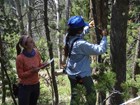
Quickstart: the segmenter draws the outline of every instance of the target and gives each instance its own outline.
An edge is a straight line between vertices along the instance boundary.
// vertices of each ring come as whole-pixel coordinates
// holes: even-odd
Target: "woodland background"
[[[66,33],[67,28],[67,21],[70,16],[79,15],[83,16],[86,22],[95,21],[95,28],[90,28],[90,33],[85,36],[85,40],[87,40],[92,43],[99,43],[99,33],[97,27],[101,29],[107,28],[109,33],[108,38],[108,51],[100,57],[92,56],[92,61],[91,66],[93,70],[93,77],[95,82],[95,86],[98,94],[97,97],[97,105],[118,105],[126,101],[131,98],[137,97],[140,93],[140,27],[140,0],[0,0],[0,100],[0,105],[17,105],[17,98],[14,97],[12,90],[12,84],[17,83],[17,76],[16,69],[15,65],[16,53],[15,47],[17,43],[20,36],[27,34],[31,36],[35,41],[37,47],[40,52],[43,61],[50,59],[54,57],[55,61],[51,65],[50,69],[45,69],[40,71],[41,91],[39,100],[37,105],[69,105],[70,99],[70,88],[68,79],[66,75],[62,75],[57,77],[54,75],[54,71],[59,70],[63,57],[63,39]],[[79,87],[79,96],[81,100],[81,105],[85,105],[86,101],[84,96],[82,94],[82,87]],[[132,105],[140,105],[140,100],[136,100]]]

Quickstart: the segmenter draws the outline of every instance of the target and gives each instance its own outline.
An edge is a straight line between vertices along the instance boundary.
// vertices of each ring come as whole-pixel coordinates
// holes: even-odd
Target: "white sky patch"
[[[125,16],[125,13],[123,11],[122,15]]]

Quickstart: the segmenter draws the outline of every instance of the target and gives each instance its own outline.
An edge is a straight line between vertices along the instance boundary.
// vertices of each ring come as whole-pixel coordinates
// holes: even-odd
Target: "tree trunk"
[[[65,20],[66,18],[65,25],[65,32],[63,37],[64,39],[68,28],[67,21],[69,19],[70,15],[70,5],[71,1],[69,0],[65,0],[66,5],[65,10],[66,17]],[[64,54],[62,54],[62,59],[63,63],[66,62],[66,56],[65,58]],[[62,50],[62,53],[64,53],[64,50]]]
[[[98,19],[97,17],[98,22],[98,26],[102,29],[106,29],[107,28],[108,14],[108,0],[96,0],[97,5],[96,8],[97,12],[96,10],[97,15]],[[99,1],[100,1],[100,2],[99,3]]]
[[[7,72],[6,68],[5,64],[6,66],[7,61],[4,60],[6,60],[5,57],[6,56],[4,51],[5,51],[3,47],[4,46],[2,42],[3,39],[1,33],[0,35],[0,52],[1,56],[0,60],[1,66],[1,73],[2,87],[2,103],[5,103],[6,95],[6,89],[5,84],[6,86],[5,81],[7,78],[8,82],[8,83],[10,91],[11,96],[15,105],[17,105],[17,103],[14,96],[12,91],[11,82],[9,76]]]
[[[135,56],[135,60],[133,68],[133,72],[134,76],[133,75],[134,79],[137,74],[140,74],[140,68],[138,64],[140,63],[136,62],[138,61],[136,60],[140,58],[140,26],[138,29],[139,33],[138,34],[138,39],[136,45],[136,51]]]
[[[33,0],[28,0],[28,5],[27,3],[28,10],[27,17],[28,17],[27,30],[28,36],[29,34],[32,38],[32,16],[33,8],[32,10],[33,6]]]
[[[133,72],[133,77],[136,81],[136,77],[135,76],[139,74],[140,74],[140,70],[139,63],[137,61],[140,57],[140,26],[138,29],[139,33],[138,34],[138,39],[136,45],[136,49],[134,61]],[[133,97],[137,97],[138,95],[137,96],[138,89],[136,87],[132,87],[132,93]]]
[[[114,0],[113,4],[112,5],[112,10],[111,27],[111,38],[110,42],[111,44],[110,48],[111,52],[111,64],[113,72],[117,73],[116,74],[116,82],[114,88],[116,90],[120,92],[123,92],[123,90],[121,86],[122,83],[126,81],[126,39],[127,23],[128,16],[129,4],[129,0]],[[123,101],[123,97],[118,92],[111,97],[110,102],[111,105],[118,105],[122,103]]]
[[[48,4],[48,0],[44,0],[44,18],[45,32],[47,40],[48,48],[49,52],[49,56],[51,60],[53,57],[53,48],[52,44],[53,44],[51,41],[50,36],[50,32],[48,26],[48,14],[47,10]],[[58,105],[59,102],[58,91],[57,85],[54,73],[54,62],[51,63],[51,67],[52,81],[55,95],[55,98],[53,102],[54,102],[53,105]]]
[[[108,14],[108,0],[96,0],[96,4],[95,2],[96,6],[96,11],[97,15],[98,27],[102,29],[107,29]],[[106,97],[106,92],[104,91],[99,91],[98,94],[98,99],[97,97],[98,101],[98,105],[100,102],[101,105],[105,105],[104,99],[105,101]],[[104,69],[103,69],[99,71],[102,71],[98,73],[101,73],[98,75],[102,76],[104,73]],[[103,61],[103,59],[100,60]],[[100,82],[99,80],[98,82]]]
[[[17,105],[17,103],[12,90],[12,86],[11,81],[7,72],[6,68],[4,68],[4,72],[7,79],[8,80],[8,84],[11,96],[13,100],[14,104],[15,105]]]
[[[56,20],[57,20],[56,23],[57,34],[55,35],[57,35],[57,39],[58,49],[57,48],[58,52],[59,64],[59,66],[58,64],[60,70],[60,66],[62,62],[62,43],[61,38],[62,40],[62,35],[60,35],[59,23],[60,19],[59,6],[59,0],[53,0],[55,1],[56,9],[56,17],[57,15]]]
[[[67,20],[69,19],[70,15],[69,11],[70,13],[70,0],[65,0],[66,4],[66,26],[65,30],[67,30]]]
[[[90,0],[90,7],[89,20],[94,20],[93,15],[93,11],[92,0]],[[94,30],[89,31],[92,33],[90,33],[90,37],[92,41],[92,43],[95,43],[96,41],[96,37],[94,33]],[[92,31],[93,32],[91,32],[91,31]]]
[[[20,0],[15,0],[15,2],[17,10],[17,14],[20,28],[20,33],[21,35],[25,34],[23,20],[23,15],[22,17],[21,7]]]
[[[0,70],[1,74],[2,86],[2,103],[5,103],[6,95],[6,89],[5,84],[6,86],[5,82],[6,78],[8,80],[9,90],[10,88],[10,93],[12,97],[14,104],[17,105],[17,104],[12,91],[11,83],[10,79],[6,70],[6,66],[5,66],[7,62],[8,61],[4,61],[7,60],[5,58],[6,54],[5,56],[5,51],[3,47],[4,46],[2,42],[3,40],[1,33],[0,34],[0,52],[1,56],[0,54],[1,58],[0,56],[1,71]]]
[[[4,30],[0,30],[0,66],[1,68],[0,75],[1,73],[0,77],[1,75],[2,85],[2,103],[4,104],[5,103],[6,95],[6,89],[5,84],[6,86],[5,81],[7,78],[8,82],[11,95],[15,105],[17,105],[16,101],[13,95],[11,85],[10,79],[6,70],[7,67],[6,64],[8,62],[6,58],[6,55],[4,54],[8,54],[6,52],[6,48],[3,47],[6,46],[4,42],[3,44],[4,40],[4,32],[5,34]],[[1,0],[0,2],[1,12],[4,17],[6,17],[5,9],[4,4],[4,0]]]
[[[4,64],[5,66],[4,61],[4,57],[3,59],[4,56],[2,42],[2,31],[4,30],[1,30],[0,33],[0,55],[1,53],[0,57],[0,61],[1,65],[0,64],[1,70],[0,72],[2,84],[2,103],[5,103],[6,95],[6,90],[4,80],[5,77],[4,72]],[[0,3],[1,11],[5,17],[5,11],[4,4],[4,0],[1,0]]]
[[[1,52],[1,57],[0,61],[1,65],[1,73],[2,87],[2,103],[5,103],[6,95],[6,89],[4,81],[5,80],[4,67],[5,63],[4,62],[4,57],[3,59],[4,55],[2,45],[2,38],[0,34],[0,52],[1,50],[0,54]]]
[[[1,64],[1,73],[2,87],[2,103],[5,103],[6,94],[6,90],[4,80],[5,80],[4,69],[4,64],[5,66],[3,59],[4,55],[3,54],[2,43],[1,34],[0,37],[0,42],[1,56],[0,62]]]
[[[97,29],[98,28],[100,27],[102,29],[107,28],[107,23],[108,17],[107,19],[108,13],[108,6],[107,8],[108,4],[108,0],[90,0],[90,6],[92,13],[90,13],[90,16],[93,15],[93,17],[95,24],[95,29],[97,42],[99,45],[100,41],[100,38],[99,33]],[[97,103],[100,104],[104,105],[106,104],[102,102],[105,100],[106,96],[106,92],[100,91],[98,93]],[[100,63],[102,62],[101,56],[98,56],[97,58],[97,62]],[[99,74],[100,72],[100,76],[103,75],[104,71],[103,69],[101,70],[100,68],[99,72],[100,70]],[[100,82],[99,80],[98,82]]]

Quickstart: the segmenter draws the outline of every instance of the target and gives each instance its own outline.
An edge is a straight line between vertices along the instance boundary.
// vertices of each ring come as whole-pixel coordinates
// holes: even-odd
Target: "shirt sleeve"
[[[85,26],[83,32],[83,34],[85,34],[89,33],[89,26]]]
[[[89,26],[85,26],[81,35],[79,35],[83,38],[85,34],[89,33]]]
[[[99,55],[105,53],[107,49],[107,39],[104,35],[99,45],[95,44],[92,44],[85,41],[82,42],[82,44],[80,44],[80,47],[83,53],[87,55]]]
[[[24,66],[23,61],[21,57],[22,56],[18,56],[16,60],[16,65],[17,73],[19,77],[19,78],[23,79],[21,78],[26,78],[30,77],[31,73],[32,74],[30,70],[29,70],[25,72],[24,70]]]

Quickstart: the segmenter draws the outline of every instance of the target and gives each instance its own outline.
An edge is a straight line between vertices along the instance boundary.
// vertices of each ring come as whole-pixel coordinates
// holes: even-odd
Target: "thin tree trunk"
[[[8,81],[9,88],[11,96],[15,105],[17,105],[17,103],[13,94],[11,81],[7,72],[6,68],[4,68],[4,72],[6,77]]]
[[[67,32],[68,27],[67,22],[68,18],[69,20],[70,14],[70,10],[71,4],[70,6],[71,2],[70,0],[65,0],[66,5],[65,10],[66,17],[65,28],[65,32],[63,37],[64,39]],[[63,63],[66,62],[66,56],[65,58],[64,54],[62,54],[62,59]],[[64,50],[61,52],[64,53]]]
[[[7,78],[10,91],[10,93],[12,97],[14,104],[17,105],[17,103],[13,94],[12,90],[11,83],[10,79],[6,70],[5,63],[6,65],[5,57],[4,59],[5,55],[3,46],[2,39],[3,41],[2,36],[0,33],[0,52],[1,56],[0,60],[1,66],[1,70],[2,84],[2,103],[5,103],[6,93],[5,81],[4,83],[5,79],[5,76]]]
[[[89,20],[94,20],[94,18],[93,18],[93,6],[92,6],[92,0],[90,0],[90,13],[89,13]],[[95,37],[94,30],[92,30],[90,31],[91,33],[90,33],[90,38],[92,39],[92,41],[94,43],[96,42],[96,36]],[[92,32],[91,32],[92,31]]]
[[[96,10],[97,12],[96,7],[96,3],[95,5],[96,1],[95,0],[91,0],[90,4],[91,2],[91,7],[92,13],[91,13],[93,17],[95,25],[95,31],[97,44],[101,43],[100,42],[100,38],[101,39],[99,35],[99,33],[97,29],[98,29],[98,20]],[[99,56],[97,56],[96,59],[97,63],[101,63],[101,55]],[[97,96],[97,102],[96,100],[97,104],[101,103],[99,101],[99,97],[97,93],[98,98]],[[98,70],[98,68],[95,69]]]
[[[102,29],[106,29],[107,28],[108,14],[108,0],[95,0],[96,2],[95,1],[96,7],[97,19],[98,23],[98,27]]]
[[[137,42],[136,47],[135,60],[133,68],[133,75],[134,73],[133,77],[136,78],[134,77],[138,74],[140,74],[140,68],[138,64],[137,59],[139,59],[140,57],[140,26],[138,29],[139,33],[138,34],[138,38]]]
[[[2,87],[2,103],[5,103],[6,95],[6,90],[4,80],[5,77],[4,72],[4,64],[5,66],[4,61],[4,57],[3,59],[4,56],[2,42],[2,30],[0,33],[0,54],[1,54],[0,58],[1,68],[1,73],[0,71],[1,75]],[[5,11],[4,4],[4,0],[1,0],[0,3],[1,11],[5,17]]]
[[[69,19],[70,15],[70,0],[65,0],[66,4],[66,27],[67,25],[67,20]],[[67,30],[67,27],[64,29]]]
[[[20,0],[15,0],[15,2],[17,10],[17,14],[20,28],[20,33],[21,35],[25,34],[24,28],[23,19],[22,15],[21,8]]]
[[[6,66],[5,66],[7,62],[8,61],[4,61],[6,60],[5,57],[6,57],[5,53],[6,55],[5,50],[4,46],[6,46],[4,44],[6,43],[3,43],[4,39],[4,34],[3,36],[2,31],[0,31],[0,59],[1,69],[1,73],[2,87],[2,103],[5,103],[6,95],[6,89],[5,84],[6,86],[5,81],[6,77],[7,78],[9,85],[10,92],[15,105],[17,105],[16,102],[16,101],[13,95],[11,85],[10,79],[8,75],[6,70]],[[0,3],[1,11],[4,16],[6,16],[4,5],[4,0],[1,0]]]
[[[58,52],[59,64],[59,68],[60,70],[60,66],[62,62],[62,45],[61,38],[62,40],[62,35],[60,35],[59,26],[60,17],[59,8],[59,0],[53,0],[55,1],[56,9],[56,17],[57,15],[56,19],[57,21],[56,22],[57,36]]]
[[[28,10],[27,17],[28,17],[27,30],[28,36],[29,34],[32,38],[32,16],[33,8],[32,10],[33,6],[33,0],[28,0],[28,5],[27,3]]]
[[[2,103],[5,103],[6,95],[6,90],[4,80],[5,80],[4,67],[5,63],[4,62],[4,58],[3,60],[4,55],[2,47],[2,39],[0,34],[0,42],[1,56],[1,60],[0,58],[1,64],[1,73],[2,87]]]
[[[96,11],[97,15],[98,27],[102,29],[107,29],[108,14],[108,0],[96,0]],[[105,105],[105,101],[103,104],[103,102],[106,98],[106,92],[104,91],[99,91],[98,94],[98,99],[97,97],[98,101],[97,99],[98,103],[98,104]],[[101,69],[99,73],[101,73],[98,75],[102,76],[104,74],[104,70],[102,67],[102,71]],[[103,59],[100,60],[103,61]],[[99,80],[98,82],[100,82]]]
[[[95,25],[95,30],[97,43],[99,44],[100,43],[100,39],[101,39],[99,35],[100,35],[98,31],[98,27],[100,23],[101,24],[99,20],[101,20],[100,17],[101,14],[100,5],[101,2],[97,2],[96,0],[91,0],[90,3],[91,3],[90,8],[92,8],[91,11],[92,9],[92,13],[91,13],[93,16],[94,21]],[[106,92],[100,91],[99,91],[97,95],[97,104],[101,105],[100,104],[106,105],[104,104],[106,103],[103,104],[104,99],[106,98]],[[101,55],[99,56],[97,56],[97,62],[99,63],[103,62],[102,61]],[[102,69],[98,70],[100,71],[100,75],[103,75],[104,70]],[[97,70],[99,69],[97,68],[96,68]],[[99,80],[98,82],[100,82]]]
[[[15,105],[17,105],[17,104],[12,91],[11,82],[7,72],[6,69],[5,64],[6,66],[6,62],[4,56],[5,58],[5,52],[4,54],[5,49],[4,51],[2,40],[3,40],[1,33],[0,34],[0,52],[1,56],[0,60],[1,66],[1,73],[2,87],[2,103],[5,103],[6,95],[6,89],[5,84],[6,86],[5,81],[5,76],[7,78],[10,91],[10,93],[14,102]]]
[[[110,48],[111,52],[111,63],[112,69],[116,74],[116,82],[114,88],[116,90],[120,92],[123,92],[123,90],[121,86],[122,83],[126,81],[126,39],[127,23],[128,16],[129,4],[129,0],[114,0],[114,1],[112,5],[112,10],[111,27],[111,41],[110,39],[111,44]],[[118,105],[122,103],[123,101],[123,97],[118,92],[111,97],[110,102],[111,105]]]
[[[50,59],[54,58],[53,57],[53,48],[52,44],[53,44],[51,41],[50,36],[50,32],[48,26],[48,11],[47,13],[48,7],[48,0],[44,0],[44,18],[45,32],[47,40],[49,55]],[[53,102],[54,102],[53,105],[58,105],[59,102],[58,91],[57,85],[54,73],[55,68],[54,67],[54,62],[51,63],[51,67],[52,81],[55,95],[55,98]]]
[[[140,74],[140,70],[139,63],[137,61],[140,57],[140,26],[138,29],[139,33],[138,34],[138,39],[136,45],[136,49],[134,61],[133,70],[133,77],[136,81],[136,77],[135,76],[139,74]],[[132,93],[133,97],[137,97],[138,96],[137,91],[138,93],[138,89],[136,87],[132,87]]]

